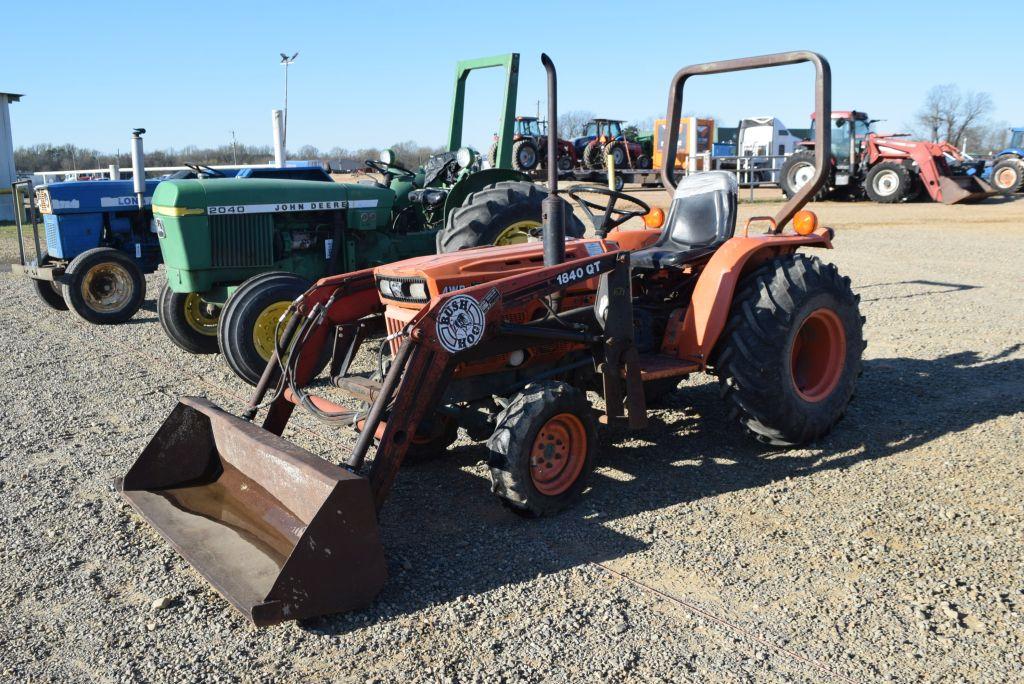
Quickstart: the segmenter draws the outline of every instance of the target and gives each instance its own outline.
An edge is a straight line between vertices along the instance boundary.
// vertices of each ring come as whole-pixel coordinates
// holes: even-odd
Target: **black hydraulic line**
[[[355,471],[361,468],[387,406],[391,401],[405,368],[414,345],[411,339],[406,338],[400,347],[383,381],[379,394],[370,409],[352,452],[346,462],[347,466]]]

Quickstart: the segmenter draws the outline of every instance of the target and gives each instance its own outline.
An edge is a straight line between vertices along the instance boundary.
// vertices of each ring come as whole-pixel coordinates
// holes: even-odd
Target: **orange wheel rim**
[[[1009,187],[1016,179],[1016,174],[1011,168],[1002,168],[996,175],[996,184],[1000,187]]]
[[[797,392],[806,402],[819,402],[828,397],[838,384],[845,364],[846,342],[845,331],[839,317],[832,309],[821,308],[812,312],[804,320],[794,339],[791,355],[791,371],[793,383]]]
[[[540,429],[534,441],[531,451],[530,469],[532,481],[535,487],[543,495],[554,496],[564,493],[575,483],[583,469],[587,453],[587,434],[582,422],[578,417],[569,413],[561,413],[550,418]]]

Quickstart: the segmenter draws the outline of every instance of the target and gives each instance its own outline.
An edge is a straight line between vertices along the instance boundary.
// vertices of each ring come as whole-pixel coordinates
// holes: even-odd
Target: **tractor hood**
[[[136,209],[138,205],[131,180],[97,180],[93,181],[76,181],[52,183],[36,187],[37,203],[41,213],[66,214],[105,212]],[[149,204],[153,193],[160,181],[156,180],[147,180],[145,202]]]
[[[412,258],[377,267],[374,272],[382,300],[407,307],[419,307],[433,297],[446,293],[543,267],[543,245],[540,241],[508,246],[475,248],[444,254]],[[565,259],[569,261],[617,249],[618,245],[612,241],[597,239],[568,240],[565,247]]]
[[[378,225],[373,211],[389,213],[393,202],[393,193],[388,190],[370,185],[272,179],[197,179],[164,181],[157,188],[153,197],[154,212],[157,216],[172,217],[195,215],[225,215],[270,214],[345,209],[369,212],[365,222],[368,228]],[[355,228],[364,222],[358,217]]]

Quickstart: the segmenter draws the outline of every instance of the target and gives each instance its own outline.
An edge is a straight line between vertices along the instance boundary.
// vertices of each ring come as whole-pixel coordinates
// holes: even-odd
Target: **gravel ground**
[[[1024,477],[1024,369],[1021,252],[1024,229],[1024,199],[967,207],[822,203],[816,210],[839,231],[835,251],[822,254],[850,276],[861,295],[869,344],[859,392],[844,421],[814,448],[780,452],[751,442],[728,422],[714,385],[700,377],[686,382],[641,435],[609,430],[593,485],[576,508],[551,520],[525,521],[503,509],[488,492],[483,447],[462,439],[445,460],[404,469],[380,520],[391,578],[373,607],[362,612],[259,630],[252,628],[110,490],[110,478],[124,473],[181,394],[205,394],[232,412],[240,410],[248,392],[215,357],[189,356],[162,335],[152,298],[163,275],[150,276],[150,300],[130,324],[98,328],[38,306],[26,283],[0,272],[0,296],[7,302],[0,367],[4,398],[0,416],[0,671],[5,681],[569,681],[1024,681]],[[338,460],[338,433],[301,415],[287,436],[313,451]],[[743,207],[744,216],[775,209],[761,204]],[[0,257],[15,254],[9,239],[0,243]]]

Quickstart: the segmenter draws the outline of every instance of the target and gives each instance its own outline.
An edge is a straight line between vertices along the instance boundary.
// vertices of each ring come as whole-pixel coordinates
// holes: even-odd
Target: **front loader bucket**
[[[997,190],[986,181],[975,175],[965,175],[963,176],[939,176],[939,185],[941,201],[946,204],[954,204],[977,201],[998,194]]]
[[[369,605],[386,581],[386,564],[378,533],[374,503],[367,480],[326,461],[257,426],[227,413],[201,397],[183,397],[126,475],[114,484],[131,505],[237,609],[257,626],[355,609]]]

